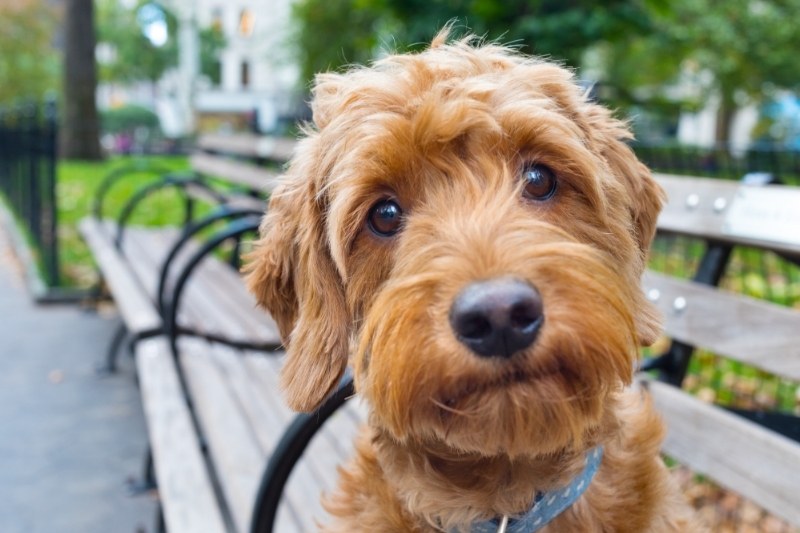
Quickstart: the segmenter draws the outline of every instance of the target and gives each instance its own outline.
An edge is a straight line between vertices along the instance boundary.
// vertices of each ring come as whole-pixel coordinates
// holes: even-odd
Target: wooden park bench
[[[364,417],[363,406],[347,399],[354,394],[348,377],[317,413],[295,415],[284,406],[277,382],[283,355],[260,343],[276,333],[270,321],[245,294],[234,268],[205,254],[195,268],[198,281],[180,283],[180,270],[198,255],[175,254],[175,272],[168,268],[165,283],[157,268],[132,267],[136,261],[161,266],[170,249],[163,245],[160,257],[147,249],[144,234],[165,231],[143,229],[139,248],[126,248],[140,229],[127,228],[120,248],[112,237],[106,237],[105,245],[92,247],[104,272],[119,268],[131,272],[128,281],[108,284],[122,311],[134,291],[128,285],[139,287],[138,306],[155,308],[157,314],[135,345],[136,361],[150,439],[155,478],[163,511],[161,525],[171,532],[303,532],[316,530],[316,522],[326,520],[319,497],[336,486],[336,467],[352,454],[352,439]],[[665,355],[649,360],[639,382],[649,390],[670,427],[664,451],[679,461],[729,487],[791,523],[800,525],[797,513],[800,453],[795,434],[798,419],[777,413],[744,415],[715,407],[681,391],[679,387],[695,345],[796,381],[800,375],[800,355],[795,330],[800,331],[798,312],[715,288],[729,266],[733,247],[746,246],[780,254],[796,262],[800,256],[800,245],[775,225],[762,229],[768,236],[755,233],[746,218],[751,209],[764,207],[755,189],[728,182],[660,176],[671,200],[659,222],[659,233],[691,237],[707,245],[693,282],[649,272],[644,281],[646,293],[662,308],[672,345]],[[201,252],[226,236],[257,230],[258,218],[248,214],[237,218],[212,238],[194,245]],[[798,189],[767,187],[778,197],[798,197]],[[775,201],[768,201],[770,213],[785,213]],[[98,231],[109,231],[96,221]]]
[[[282,163],[291,155],[291,142],[243,136],[211,136],[201,138],[190,160],[192,173],[163,173],[158,169],[125,168],[109,176],[100,188],[93,215],[81,221],[80,227],[124,322],[108,349],[108,364],[114,369],[116,355],[125,339],[135,360],[150,442],[141,489],[157,488],[160,504],[158,527],[173,532],[247,531],[268,457],[295,416],[282,404],[277,383],[282,357],[277,329],[269,316],[258,310],[254,299],[246,290],[238,273],[239,239],[256,232],[278,170],[262,166],[266,161]],[[312,444],[312,459],[297,467],[287,493],[293,498],[282,505],[278,517],[281,531],[296,532],[313,530],[314,519],[323,517],[319,498],[307,498],[321,488],[332,489],[338,460],[348,454],[360,414],[355,403],[339,411]],[[186,204],[173,207],[186,212],[186,224],[181,228],[135,226],[129,223],[137,206],[164,188],[180,189]],[[113,220],[105,215],[103,201],[115,185],[126,179],[147,180]],[[219,205],[209,213],[196,218],[197,200]],[[227,241],[235,241],[226,262],[213,252]],[[222,226],[209,234],[203,232],[221,221]]]
[[[230,298],[233,313],[252,315],[252,300],[240,282],[235,268],[221,268],[218,261],[202,261],[204,257],[224,241],[240,239],[264,212],[267,198],[280,172],[279,166],[290,158],[290,141],[242,135],[201,137],[198,142],[199,149],[190,157],[191,170],[187,172],[170,172],[158,167],[134,165],[119,168],[107,176],[98,188],[92,214],[80,222],[79,229],[95,259],[107,288],[115,300],[123,321],[108,350],[107,369],[114,371],[118,351],[125,340],[131,346],[142,339],[165,332],[167,325],[163,317],[166,295],[178,284],[185,284],[191,275],[193,288],[184,297],[191,301],[177,319],[176,328],[234,340],[235,334],[220,330],[220,321],[206,320],[221,309],[203,286]],[[184,205],[169,205],[173,212],[185,211],[183,227],[146,227],[133,225],[130,221],[142,204],[166,189],[180,190]],[[143,183],[113,218],[106,210],[107,197],[122,183],[135,180]],[[275,330],[262,330],[245,333],[244,340],[276,347],[279,343]],[[240,220],[238,226],[228,227],[225,234],[213,237],[201,248],[196,237],[222,225]],[[202,218],[197,216],[197,203],[216,206]],[[239,254],[236,248],[230,256],[233,267],[238,266]],[[183,269],[192,261],[197,262],[196,268]],[[265,161],[274,162],[273,167],[264,166]],[[220,290],[227,284],[229,291]]]
[[[199,441],[194,426],[201,410],[191,411],[185,400],[185,389],[196,386],[194,370],[201,359],[189,361],[185,374],[175,366],[178,337],[186,337],[188,342],[215,344],[214,354],[227,345],[242,350],[275,351],[281,343],[272,319],[257,309],[254,299],[245,288],[238,273],[239,249],[243,236],[254,233],[266,206],[266,199],[282,166],[291,155],[291,141],[243,136],[209,136],[200,138],[198,151],[191,156],[191,172],[170,173],[158,168],[133,166],[119,169],[105,178],[98,191],[92,215],[81,221],[79,228],[94,257],[106,287],[115,302],[123,321],[107,352],[107,369],[115,370],[117,354],[126,340],[131,353],[135,355],[152,445],[152,455],[148,454],[148,481],[152,483],[153,465],[159,473],[161,499],[170,502],[166,507],[168,520],[183,523],[181,500],[191,486],[189,501],[196,503],[215,491],[202,452],[206,441]],[[137,208],[163,189],[178,189],[184,201],[171,207],[186,213],[183,227],[143,227],[129,223]],[[131,179],[144,183],[113,218],[105,210],[105,201],[114,188]],[[197,217],[198,202],[216,204],[207,214]],[[232,243],[228,261],[223,261],[218,250],[226,243]],[[199,505],[201,519],[207,505]]]

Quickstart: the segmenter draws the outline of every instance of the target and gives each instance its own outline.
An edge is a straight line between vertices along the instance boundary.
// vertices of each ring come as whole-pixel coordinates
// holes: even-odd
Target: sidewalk
[[[156,505],[150,496],[128,496],[127,481],[139,476],[146,443],[146,431],[130,359],[122,358],[120,374],[100,378],[93,369],[104,356],[105,348],[117,323],[113,318],[104,318],[73,306],[36,307],[27,295],[5,231],[0,226],[0,533],[145,533],[153,530]]]

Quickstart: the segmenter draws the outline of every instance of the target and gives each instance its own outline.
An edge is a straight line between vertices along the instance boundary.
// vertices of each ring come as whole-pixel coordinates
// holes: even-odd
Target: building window
[[[250,84],[250,67],[248,61],[243,61],[241,64],[240,76],[241,86],[243,88],[248,88]]]
[[[252,12],[248,9],[243,9],[240,14],[239,21],[239,35],[243,37],[249,37],[252,35],[254,28],[254,16]]]

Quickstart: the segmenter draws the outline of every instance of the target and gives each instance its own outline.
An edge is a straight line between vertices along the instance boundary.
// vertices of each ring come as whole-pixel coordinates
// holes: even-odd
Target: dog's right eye
[[[388,237],[393,235],[398,232],[402,224],[402,216],[403,212],[398,203],[391,199],[385,199],[378,202],[370,209],[368,217],[368,225],[371,231],[382,237]]]
[[[557,179],[555,173],[548,167],[544,165],[531,163],[525,166],[522,171],[524,182],[524,186],[523,193],[527,198],[538,201],[548,200],[555,194],[557,186]]]

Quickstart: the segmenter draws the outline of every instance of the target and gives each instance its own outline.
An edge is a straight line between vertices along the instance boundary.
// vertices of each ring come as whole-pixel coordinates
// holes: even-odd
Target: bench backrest
[[[201,136],[197,143],[198,150],[190,156],[190,164],[192,169],[202,174],[214,177],[230,184],[242,187],[263,196],[268,195],[277,185],[281,170],[291,157],[296,141],[292,139],[244,134],[221,135],[215,134]]]
[[[655,176],[668,193],[669,201],[658,221],[659,232],[703,239],[707,244],[706,253],[695,276],[700,282],[679,279],[649,271],[643,279],[644,291],[663,314],[665,334],[673,340],[671,350],[672,360],[664,363],[683,365],[673,383],[680,383],[694,346],[773,374],[784,380],[800,381],[800,310],[714,288],[729,262],[731,248],[741,246],[777,254],[800,265],[800,188],[783,186],[751,186],[729,181],[661,175]],[[800,435],[800,419],[783,413],[751,413],[735,410],[739,415],[705,403],[668,384],[646,379],[645,383],[669,427],[664,452],[686,465],[759,504],[766,509],[796,525],[800,525],[800,443],[751,421],[762,419],[765,426],[777,427],[795,439]]]

